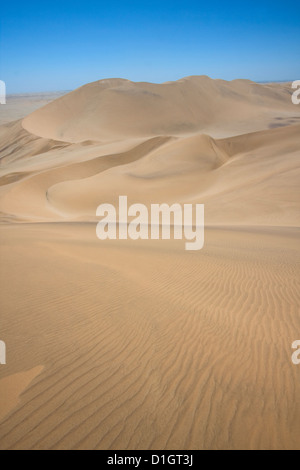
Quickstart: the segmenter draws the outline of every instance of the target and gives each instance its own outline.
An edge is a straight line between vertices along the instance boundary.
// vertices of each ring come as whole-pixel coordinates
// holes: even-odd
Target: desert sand
[[[293,365],[291,344],[300,337],[299,241],[300,213],[300,106],[292,105],[290,84],[257,84],[247,80],[222,81],[200,76],[162,84],[136,83],[119,79],[104,80],[84,86],[19,119],[25,112],[23,105],[0,126],[0,243],[1,321],[0,338],[7,344],[7,365],[0,365],[0,449],[300,449],[300,366]],[[99,241],[96,236],[96,208],[103,202],[117,204],[119,195],[127,195],[130,203],[205,203],[205,247],[197,252],[185,252],[183,240]]]

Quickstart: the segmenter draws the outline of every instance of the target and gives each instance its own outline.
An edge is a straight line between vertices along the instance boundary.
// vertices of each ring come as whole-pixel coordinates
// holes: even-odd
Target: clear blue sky
[[[258,81],[273,80],[300,79],[300,16],[297,2],[267,1],[211,1],[144,0],[68,1],[5,1],[0,6],[1,25],[0,78],[6,82],[8,93],[61,90],[69,90],[91,81],[111,77],[121,77],[136,81],[147,81],[160,82],[178,79],[188,75],[208,75],[214,78],[232,79],[237,78],[247,78]]]

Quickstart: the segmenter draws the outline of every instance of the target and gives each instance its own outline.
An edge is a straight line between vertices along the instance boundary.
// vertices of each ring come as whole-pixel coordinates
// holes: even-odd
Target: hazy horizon
[[[93,82],[88,82],[82,84],[75,88],[61,89],[49,89],[32,91],[12,92],[6,94],[7,98],[15,96],[28,96],[60,93],[69,93],[80,87]],[[289,83],[294,81],[298,78],[291,78],[293,79],[279,80],[265,80],[261,81],[251,80],[255,83],[261,84],[274,83]],[[182,77],[175,80],[167,80],[164,82],[158,82],[138,81],[135,83],[141,83],[145,82],[146,83],[161,84],[165,83],[179,80],[188,77]],[[122,77],[105,77],[93,81],[98,81],[118,78],[135,82],[135,81]],[[223,80],[227,81],[242,80],[250,80],[246,78],[236,78],[231,80],[227,80],[217,77],[219,78],[208,77],[214,80]]]

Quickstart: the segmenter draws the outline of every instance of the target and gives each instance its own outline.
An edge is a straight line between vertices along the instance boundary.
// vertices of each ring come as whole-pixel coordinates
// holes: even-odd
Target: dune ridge
[[[289,84],[272,87],[267,84],[259,84],[246,80],[235,80],[231,82],[220,80],[214,80],[204,76],[195,76],[161,84],[145,83],[138,83],[120,79],[102,80],[86,85],[56,100],[26,117],[22,122],[23,127],[29,132],[42,137],[73,142],[90,139],[107,141],[115,138],[144,137],[160,135],[183,135],[198,132],[207,133],[207,130],[218,132],[232,129],[235,134],[241,123],[253,120],[252,127],[257,126],[257,130],[264,128],[267,120],[273,119],[269,126],[284,124],[283,111],[288,121],[299,122],[299,115],[290,99],[292,92]]]
[[[220,139],[201,134],[186,137],[158,136],[144,140],[136,139],[109,144],[85,143],[71,144],[35,137],[20,128],[18,122],[3,151],[0,169],[0,210],[6,217],[21,221],[95,220],[96,209],[100,203],[107,202],[117,205],[118,195],[125,194],[131,203],[141,202],[147,205],[164,202],[170,203],[175,202],[184,203],[201,201],[207,205],[207,224],[246,224],[299,226],[299,167],[300,125],[296,124],[276,129],[272,129]],[[20,138],[20,145],[16,147],[16,135]]]

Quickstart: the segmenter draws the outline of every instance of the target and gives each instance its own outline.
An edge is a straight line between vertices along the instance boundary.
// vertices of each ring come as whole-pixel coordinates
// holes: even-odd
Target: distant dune
[[[24,119],[23,127],[33,134],[48,138],[72,142],[78,142],[89,139],[105,141],[131,137],[147,137],[159,135],[182,135],[198,132],[218,134],[228,133],[236,133],[240,130],[258,130],[281,124],[282,115],[293,122],[293,118],[289,113],[295,116],[295,122],[299,122],[299,113],[294,108],[289,97],[292,93],[290,85],[286,84],[281,85],[259,84],[246,80],[235,80],[231,82],[220,80],[214,80],[204,76],[197,76],[163,84],[137,83],[119,79],[103,80],[86,85],[58,99]]]
[[[96,81],[58,98],[26,116],[22,102],[13,121],[8,113],[0,130],[0,284],[1,339],[7,343],[7,366],[0,366],[0,449],[300,449],[300,366],[293,365],[291,344],[300,336],[299,236],[300,224],[300,106],[292,105],[290,84],[259,84],[246,80],[222,81],[200,76],[162,84],[136,83],[120,79]],[[205,247],[200,252],[185,252],[182,241],[101,241],[96,238],[96,209],[102,202],[117,204],[120,195],[127,195],[130,203],[205,203]]]

